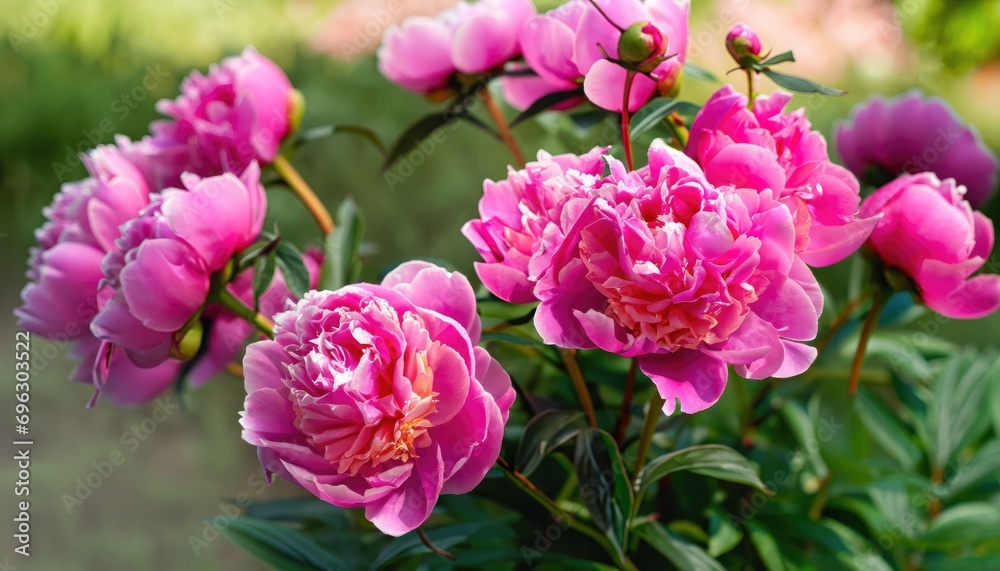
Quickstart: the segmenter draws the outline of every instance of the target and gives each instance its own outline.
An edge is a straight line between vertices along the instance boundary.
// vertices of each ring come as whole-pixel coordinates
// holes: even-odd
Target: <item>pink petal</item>
[[[815,224],[810,228],[809,236],[810,240],[808,247],[798,255],[806,263],[814,267],[823,267],[835,264],[847,258],[859,249],[869,237],[881,219],[881,214],[873,217],[856,220],[840,226],[826,226]]]
[[[423,449],[416,460],[416,468],[404,484],[381,500],[368,504],[365,510],[365,517],[385,534],[398,537],[415,529],[424,523],[430,515],[441,493],[444,467],[440,447],[433,443],[431,447]]]
[[[672,354],[648,355],[639,358],[640,369],[655,383],[660,396],[666,400],[662,411],[667,415],[672,415],[676,408],[676,401],[680,402],[680,411],[690,414],[709,408],[721,397],[726,385],[728,374],[726,365],[723,361],[694,350],[680,350]]]
[[[419,307],[435,311],[453,319],[467,331],[473,344],[477,344],[480,336],[481,324],[477,311],[475,293],[467,278],[459,272],[449,272],[440,267],[425,261],[411,261],[401,265],[387,275],[382,282],[383,286],[397,291]]]
[[[624,91],[627,73],[625,69],[610,61],[602,59],[592,66],[586,76],[584,84],[584,91],[590,101],[601,108],[621,113],[624,101]],[[630,92],[629,105],[629,112],[636,112],[650,100],[656,91],[656,84],[646,76],[636,75]]]

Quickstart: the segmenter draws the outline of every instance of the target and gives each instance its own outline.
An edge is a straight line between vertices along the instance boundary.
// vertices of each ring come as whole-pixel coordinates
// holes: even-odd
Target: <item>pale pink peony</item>
[[[499,182],[488,181],[484,182],[484,195],[479,204],[480,218],[469,222],[463,227],[462,232],[476,248],[485,261],[476,264],[476,272],[487,289],[502,299],[512,303],[529,303],[537,301],[532,292],[535,282],[539,276],[532,272],[532,262],[545,254],[539,248],[543,234],[562,234],[563,228],[562,210],[565,203],[572,198],[586,196],[599,180],[606,166],[604,159],[608,148],[597,148],[582,156],[569,155],[551,156],[543,151],[539,152],[538,161],[530,163],[522,170],[516,171],[511,168],[507,179]]]
[[[458,72],[465,74],[481,74],[493,71],[520,54],[518,38],[522,27],[537,11],[531,0],[482,0],[474,3],[461,2],[434,18],[419,16],[408,18],[399,26],[391,26],[384,35],[382,44],[377,53],[379,69],[386,78],[404,88],[418,93],[429,94],[447,87],[453,75]]]
[[[803,108],[793,112],[782,111],[793,96],[783,92],[757,97],[753,111],[747,108],[747,97],[726,85],[712,96],[696,117],[691,127],[687,153],[701,165],[709,182],[716,185],[729,185],[761,191],[768,190],[792,211],[796,227],[796,252],[809,265],[819,267],[833,264],[844,259],[860,248],[877,222],[877,218],[859,218],[859,182],[849,171],[830,161],[825,138],[811,127]]]
[[[90,382],[100,343],[90,331],[91,322],[110,297],[110,292],[100,287],[103,276],[100,264],[107,253],[116,251],[120,225],[138,215],[150,202],[150,188],[140,170],[116,146],[100,146],[82,157],[91,177],[82,181],[64,184],[51,205],[43,211],[47,221],[35,233],[38,246],[32,250],[28,273],[29,282],[21,292],[22,306],[15,310],[20,328],[55,341],[69,344],[69,355],[80,363],[71,376],[73,381]],[[160,392],[172,382],[179,370],[178,362],[167,362],[158,367],[140,372],[120,351],[111,356],[115,367],[106,384],[108,398],[117,405],[129,405],[144,401]],[[130,144],[126,139],[119,139],[120,146]]]
[[[481,334],[474,293],[465,277],[425,262],[408,262],[390,273],[381,285],[357,284],[336,291],[310,292],[295,308],[276,317],[275,339],[251,344],[244,360],[247,396],[241,421],[244,440],[256,446],[263,469],[302,486],[324,501],[344,508],[364,508],[366,517],[385,533],[398,536],[417,528],[430,516],[440,494],[463,494],[475,488],[498,459],[505,423],[515,395],[508,375],[484,349],[475,346]]]
[[[200,176],[215,176],[226,172],[241,173],[254,161],[264,165],[273,161],[282,142],[291,133],[294,91],[286,75],[275,63],[248,46],[241,55],[224,59],[220,64],[211,66],[207,75],[194,71],[181,84],[181,94],[176,100],[161,100],[156,108],[172,119],[155,121],[151,124],[152,140],[147,143],[159,156],[157,177],[174,183],[182,172],[191,172]]]
[[[957,185],[953,179],[941,181],[933,172],[913,175],[904,175],[880,189],[863,202],[861,212],[865,216],[883,215],[867,244],[883,261],[887,267],[900,270],[911,278],[921,299],[929,308],[948,317],[966,319],[985,317],[1000,308],[1000,276],[992,274],[971,275],[982,269],[994,246],[994,228],[991,220],[973,209],[965,197],[965,188]]]
[[[892,99],[875,97],[855,107],[851,114],[851,121],[838,124],[835,139],[837,150],[847,167],[859,177],[864,178],[870,173],[884,180],[906,173],[932,172],[942,179],[952,178],[968,189],[965,199],[974,207],[980,207],[990,199],[997,189],[1000,172],[998,157],[984,144],[976,130],[962,121],[948,103],[940,99],[926,97],[917,90]]]
[[[261,232],[266,209],[266,200],[258,166],[254,161],[239,178],[230,173],[203,179],[191,174],[183,176],[186,189],[168,189],[157,195],[139,217],[124,225],[115,251],[110,251],[103,261],[104,281],[113,292],[110,300],[93,321],[91,328],[96,336],[107,343],[124,350],[135,363],[143,367],[153,367],[166,361],[177,341],[174,336],[205,304],[212,276],[226,267],[235,254],[252,244]],[[94,381],[102,384],[97,374]]]
[[[665,402],[664,413],[671,414],[679,400],[681,410],[689,414],[709,407],[721,396],[727,381],[727,364],[733,364],[740,375],[752,379],[793,377],[805,371],[816,357],[816,350],[799,342],[815,338],[824,300],[813,274],[795,254],[795,225],[790,211],[767,190],[713,186],[692,159],[656,140],[649,152],[649,166],[631,173],[619,161],[611,160],[611,174],[593,198],[574,198],[564,208],[577,220],[564,241],[543,245],[555,249],[551,267],[540,279],[534,291],[541,301],[534,323],[545,342],[565,348],[600,349],[627,357],[637,357],[640,368],[652,379]]]
[[[672,57],[655,68],[650,74],[671,86],[680,76],[686,57],[690,6],[688,0],[599,0],[599,4],[611,22],[587,0],[571,0],[565,4],[528,22],[521,34],[521,45],[526,64],[538,77],[506,77],[503,81],[505,95],[513,105],[524,109],[543,96],[554,92],[571,90],[583,86],[588,99],[598,106],[611,111],[621,111],[623,106],[626,70],[605,58],[605,54],[617,60],[621,30],[640,22],[648,22],[658,40],[666,39],[666,47],[657,44],[656,49]],[[636,76],[630,95],[629,109],[634,113],[658,93],[658,82],[641,74]]]

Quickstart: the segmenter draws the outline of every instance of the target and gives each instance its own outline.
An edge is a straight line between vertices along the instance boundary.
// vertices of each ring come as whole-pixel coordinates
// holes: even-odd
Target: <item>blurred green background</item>
[[[97,143],[111,143],[111,131],[139,139],[156,116],[154,101],[175,96],[182,76],[251,45],[283,66],[309,103],[304,127],[349,123],[369,126],[388,142],[432,106],[382,80],[370,55],[344,62],[344,56],[367,49],[374,37],[365,25],[386,14],[386,3],[294,0],[173,0],[0,0],[0,183],[0,259],[5,277],[0,293],[3,334],[12,349],[0,352],[2,370],[13,371],[14,317],[33,229],[43,221],[41,210],[63,182],[86,176],[74,156]],[[157,404],[121,411],[102,404],[90,411],[83,409],[91,393],[87,386],[69,384],[63,348],[36,338],[32,404],[31,560],[12,555],[10,521],[16,504],[12,491],[16,473],[7,461],[0,470],[4,557],[20,569],[257,569],[260,565],[221,538],[195,552],[189,541],[205,532],[204,519],[221,516],[241,493],[254,500],[298,493],[282,483],[262,492],[254,450],[240,440],[237,416],[243,396],[240,380],[224,376],[192,396],[187,408],[152,422]],[[801,98],[817,128],[825,132],[856,103],[874,93],[893,95],[915,86],[948,99],[967,120],[977,124],[990,147],[1000,149],[1000,4],[994,0],[903,0],[783,1],[694,1],[691,60],[721,76],[729,66],[721,40],[730,25],[742,19],[757,27],[766,43],[778,50],[795,49],[800,61],[792,71],[851,91],[841,99]],[[446,137],[404,181],[391,186],[380,171],[380,157],[372,147],[348,136],[325,139],[306,146],[293,161],[331,207],[346,195],[355,197],[366,213],[368,240],[377,248],[366,273],[371,277],[396,262],[416,257],[442,259],[469,273],[475,254],[458,232],[462,223],[474,216],[484,177],[503,178],[508,158],[505,148],[474,128],[446,129]],[[614,142],[614,127],[602,123],[580,137],[561,118],[545,117],[517,133],[529,154],[542,147],[556,154]],[[273,220],[285,235],[305,246],[320,239],[309,218],[284,190],[269,193]],[[945,324],[946,335],[959,342],[996,344],[1000,316],[981,321]],[[67,508],[64,500],[116,450],[126,459],[80,504]],[[2,389],[3,433],[12,435],[13,380]],[[716,86],[688,81],[683,98],[700,102]],[[144,422],[155,429],[135,449],[124,434]],[[820,278],[838,292],[843,268],[820,271]],[[999,214],[996,199],[986,210],[992,218]]]

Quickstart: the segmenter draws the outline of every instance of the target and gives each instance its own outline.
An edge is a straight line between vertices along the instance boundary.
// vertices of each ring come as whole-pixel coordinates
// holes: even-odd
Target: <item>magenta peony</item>
[[[649,166],[630,173],[622,163],[611,160],[611,172],[593,198],[573,198],[564,209],[576,213],[572,230],[562,242],[542,244],[554,250],[551,269],[541,277],[534,291],[541,301],[534,323],[545,342],[567,348],[600,349],[627,357],[637,357],[640,368],[652,379],[665,402],[664,412],[671,415],[678,400],[681,411],[692,413],[709,407],[721,396],[727,380],[727,364],[735,365],[738,373],[746,378],[791,377],[806,371],[817,351],[799,342],[815,338],[824,298],[811,271],[795,254],[795,227],[791,211],[767,190],[713,186],[692,159],[656,140],[649,152]]]
[[[892,99],[875,97],[855,107],[850,121],[837,125],[835,140],[837,150],[847,167],[861,178],[872,174],[881,181],[906,173],[934,172],[940,179],[952,178],[968,189],[966,198],[975,208],[984,205],[997,189],[1000,164],[996,155],[983,143],[975,129],[963,122],[948,103],[936,98],[928,98],[917,90]]]
[[[482,0],[474,3],[461,2],[456,6],[444,11],[435,18],[416,16],[407,19],[399,26],[391,26],[385,33],[382,44],[377,53],[379,69],[386,78],[404,88],[418,93],[429,94],[447,87],[456,72],[473,75],[491,72],[520,54],[518,39],[522,26],[537,12],[531,0]]]
[[[528,303],[537,301],[531,290],[539,276],[532,271],[532,266],[545,266],[536,261],[545,254],[539,248],[542,236],[547,233],[563,234],[562,208],[570,198],[586,196],[599,180],[605,168],[606,148],[596,148],[584,156],[564,155],[553,157],[543,151],[539,153],[538,161],[530,163],[521,171],[511,169],[507,179],[501,182],[485,181],[484,195],[479,204],[481,218],[468,222],[462,229],[463,233],[476,248],[485,261],[476,265],[476,272],[485,286],[498,297],[512,303]]]
[[[499,456],[504,427],[514,394],[509,376],[485,350],[475,346],[481,334],[474,293],[465,277],[425,262],[409,262],[392,271],[380,285],[358,284],[332,292],[310,292],[295,308],[276,317],[275,339],[251,344],[244,361],[247,395],[242,421],[244,440],[256,446],[264,470],[299,484],[323,500],[340,507],[365,508],[366,517],[382,531],[397,537],[418,527],[428,518],[440,494],[466,494],[479,484]]]
[[[98,338],[125,351],[136,364],[151,368],[165,361],[178,341],[173,337],[205,304],[212,276],[227,266],[234,255],[253,243],[261,232],[266,208],[266,199],[257,164],[253,162],[239,178],[230,173],[203,179],[191,174],[184,175],[185,189],[168,189],[157,195],[139,217],[126,223],[117,242],[118,249],[108,253],[103,262],[105,282],[113,293],[110,300],[93,321],[91,329]]]
[[[28,274],[30,281],[21,293],[23,305],[15,311],[21,328],[69,346],[70,355],[81,363],[70,377],[74,381],[91,383],[93,367],[101,342],[92,335],[90,328],[93,318],[108,301],[110,292],[101,288],[102,274],[101,263],[107,253],[116,251],[120,225],[138,215],[150,202],[150,189],[141,171],[116,146],[100,146],[82,157],[91,177],[82,181],[64,184],[51,206],[44,210],[46,222],[35,234],[39,246],[32,251]],[[144,401],[159,393],[173,381],[179,370],[178,362],[171,362],[140,372],[120,351],[112,355],[114,373],[107,378],[106,391],[109,400],[120,405],[129,405]],[[128,145],[128,140],[121,139],[118,144]]]
[[[201,176],[213,176],[227,172],[242,173],[253,160],[264,165],[273,161],[282,142],[292,131],[292,117],[294,113],[294,91],[284,72],[273,62],[249,47],[240,56],[227,58],[210,68],[207,76],[194,71],[182,84],[180,96],[174,100],[161,100],[156,108],[171,119],[152,122],[153,140],[145,142],[157,156],[157,178],[172,183],[184,172],[191,172]]]
[[[527,64],[539,77],[509,77],[504,79],[504,93],[514,106],[525,108],[545,94],[577,88],[583,85],[588,99],[598,106],[611,111],[621,111],[623,105],[626,69],[604,58],[605,54],[618,60],[622,30],[641,22],[651,42],[650,49],[671,57],[654,68],[650,74],[666,84],[673,85],[681,74],[687,51],[689,4],[688,0],[639,0],[599,1],[604,16],[587,0],[571,0],[565,4],[530,21],[521,34],[521,46]],[[630,111],[637,111],[658,93],[658,82],[641,74],[636,76],[630,96]]]
[[[994,245],[994,231],[992,222],[980,212],[975,212],[964,197],[965,188],[957,185],[953,179],[942,181],[932,173],[904,175],[875,192],[862,203],[862,215],[884,214],[867,244],[888,267],[900,270],[912,279],[917,293],[929,308],[948,317],[963,319],[985,317],[1000,308],[1000,275],[986,274],[970,277],[982,268],[989,257]]]
[[[824,136],[812,128],[803,109],[791,113],[782,111],[793,96],[782,92],[756,98],[754,110],[747,109],[747,97],[726,85],[711,97],[693,121],[687,153],[701,165],[709,182],[716,185],[730,185],[762,191],[769,190],[792,211],[796,227],[796,251],[805,262],[815,267],[831,265],[844,259],[859,249],[877,222],[877,218],[858,218],[860,199],[858,182],[850,172],[830,161]]]

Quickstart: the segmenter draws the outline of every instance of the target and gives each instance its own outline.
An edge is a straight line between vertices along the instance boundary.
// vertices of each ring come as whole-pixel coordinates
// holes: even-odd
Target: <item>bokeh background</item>
[[[184,75],[252,45],[284,67],[309,104],[304,126],[365,124],[388,142],[432,106],[381,79],[372,56],[384,24],[410,13],[434,13],[454,0],[0,0],[0,263],[4,277],[0,291],[0,330],[10,349],[0,350],[0,370],[11,372],[0,386],[0,431],[12,435],[14,316],[32,233],[60,183],[86,176],[75,155],[120,133],[139,139],[156,116],[154,102],[175,95]],[[205,519],[223,516],[240,494],[253,501],[299,493],[281,483],[264,492],[252,448],[240,441],[237,415],[243,396],[240,379],[223,376],[189,398],[183,411],[153,404],[127,411],[103,405],[85,411],[91,389],[68,383],[64,347],[35,338],[33,348],[31,521],[33,537],[30,560],[12,555],[11,518],[17,503],[12,491],[16,473],[7,459],[0,470],[0,506],[4,569],[164,569],[169,570],[256,569],[261,566],[220,537],[195,551],[190,537],[207,539]],[[790,71],[851,91],[844,98],[797,98],[797,104],[808,107],[815,126],[826,133],[854,104],[875,93],[893,95],[915,87],[948,99],[994,149],[1000,149],[1000,6],[996,0],[694,0],[689,60],[723,77],[729,65],[722,42],[726,29],[738,20],[750,23],[775,50],[794,49],[799,60]],[[366,273],[370,277],[397,262],[416,257],[441,259],[468,273],[475,255],[459,233],[459,226],[474,215],[483,178],[504,177],[507,150],[472,127],[447,128],[443,142],[393,184],[380,172],[380,155],[370,146],[346,136],[321,140],[305,147],[293,161],[331,207],[350,195],[363,207],[373,253]],[[602,123],[581,135],[563,119],[548,116],[518,130],[524,148],[566,152],[614,142],[614,127]],[[269,194],[273,220],[285,235],[303,245],[319,241],[307,214],[281,189]],[[944,324],[945,335],[962,343],[996,344],[1000,316],[976,322]],[[700,102],[715,86],[688,80],[683,98]],[[125,458],[107,477],[94,475],[116,450]],[[819,275],[836,290],[845,271],[836,267]],[[138,442],[125,435],[135,426],[146,439]],[[985,210],[995,220],[1000,212],[996,199]],[[559,2],[538,2],[543,9]]]

